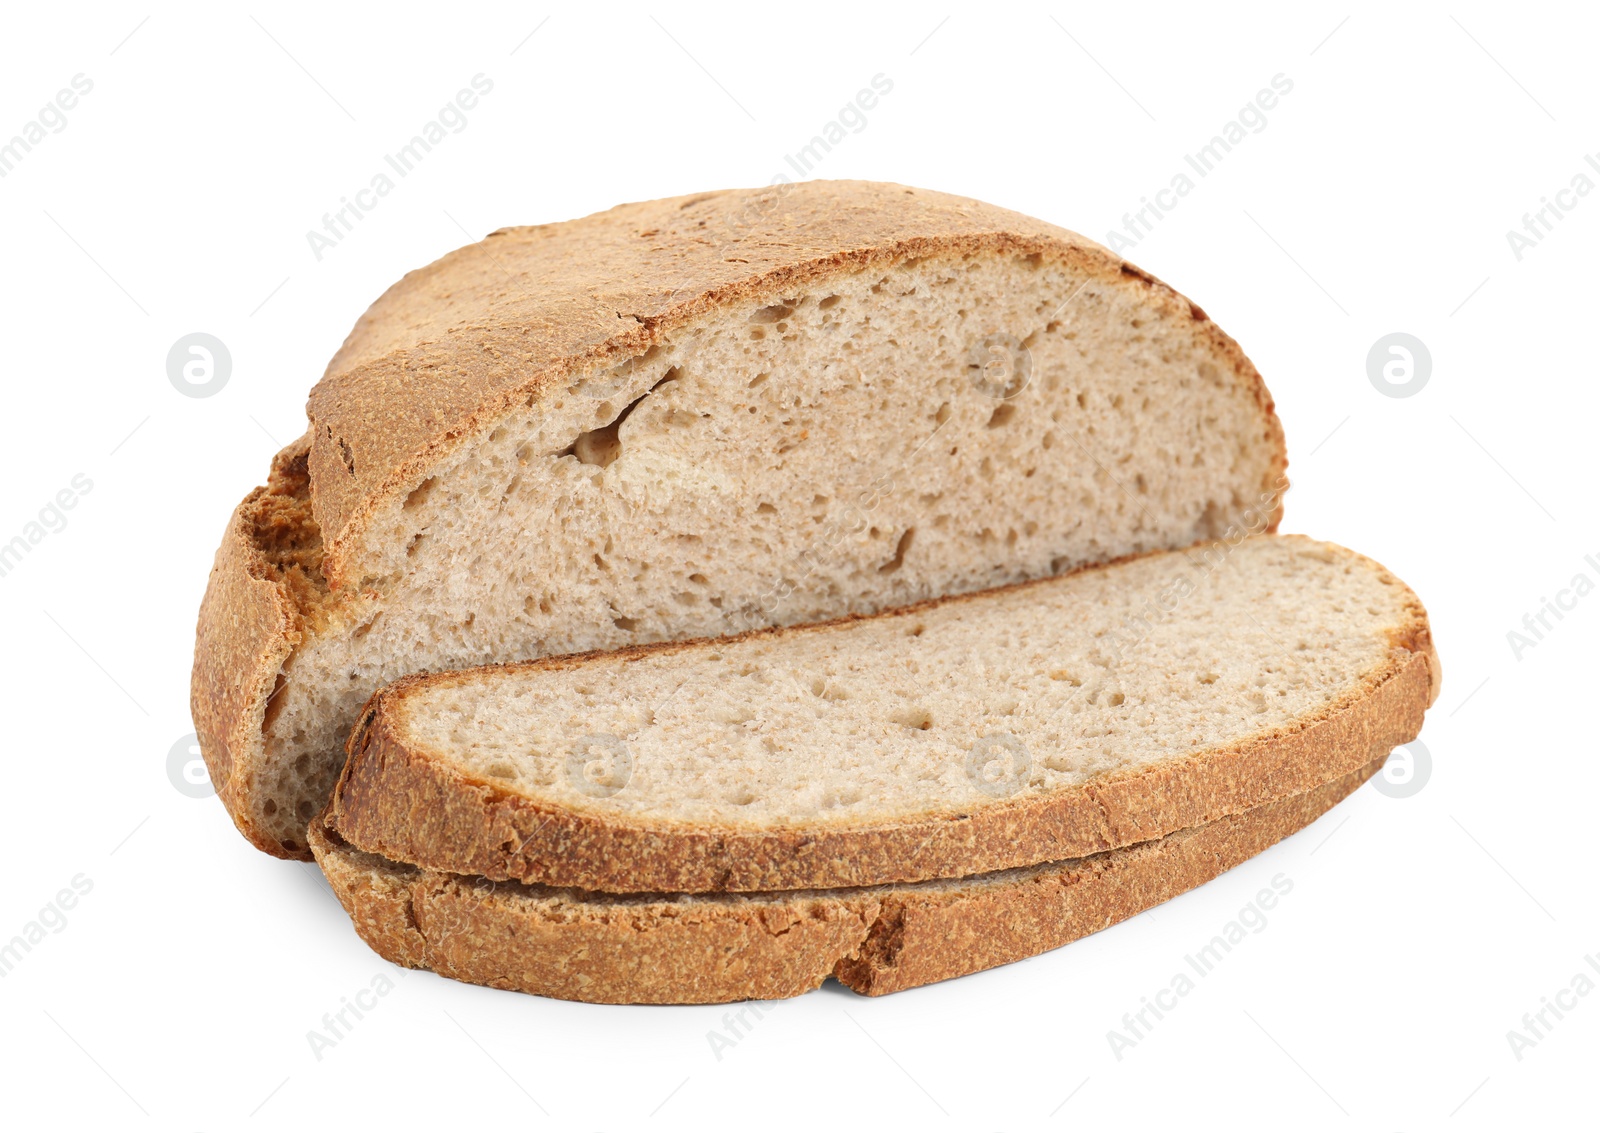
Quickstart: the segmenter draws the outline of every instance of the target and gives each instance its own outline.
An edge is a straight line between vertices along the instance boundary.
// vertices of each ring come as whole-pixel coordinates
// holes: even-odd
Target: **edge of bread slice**
[[[831,975],[857,993],[877,997],[1033,957],[1099,931],[1210,881],[1313,822],[1383,767],[1379,759],[1311,790],[1155,840],[1078,859],[969,878],[866,889],[734,895],[610,895],[473,878],[419,869],[351,848],[319,821],[310,828],[312,850],[362,940],[389,962],[473,983],[556,998],[599,1003],[698,1004],[789,998],[816,988]]]
[[[858,886],[965,876],[1085,855],[1149,840],[1313,788],[1417,737],[1440,673],[1424,609],[1414,593],[1377,563],[1346,549],[1293,535],[1243,540],[1206,576],[1196,554],[1167,551],[1063,576],[834,623],[406,678],[375,695],[350,739],[349,758],[329,809],[329,821],[352,846],[433,870],[611,892],[741,892]],[[972,755],[1009,762],[994,736],[1031,753],[1004,791],[986,793]],[[595,743],[621,749],[628,777],[593,785],[575,772],[608,771],[605,751],[586,764]],[[1189,597],[1140,627],[1135,617],[1173,590],[1174,580],[1201,579]],[[1147,636],[1123,645],[1112,638],[1138,629]]]

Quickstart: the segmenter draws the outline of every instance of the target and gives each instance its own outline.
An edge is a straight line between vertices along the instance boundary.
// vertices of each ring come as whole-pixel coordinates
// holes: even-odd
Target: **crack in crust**
[[[311,856],[306,846],[281,842],[264,825],[251,797],[263,729],[270,723],[282,686],[283,665],[308,630],[314,628],[327,591],[321,572],[323,549],[319,531],[311,517],[307,438],[303,437],[274,456],[268,485],[251,491],[232,516],[216,556],[199,613],[190,707],[213,786],[241,832],[257,847],[282,856]]]

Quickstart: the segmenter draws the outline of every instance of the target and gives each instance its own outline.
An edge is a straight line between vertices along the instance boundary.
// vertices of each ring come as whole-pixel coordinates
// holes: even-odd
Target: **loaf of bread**
[[[1179,552],[1161,552],[1049,579],[821,625],[758,631],[738,638],[658,645],[407,678],[375,695],[357,729],[327,818],[353,847],[432,870],[620,893],[784,890],[860,886],[970,875],[1094,854],[1211,822],[1321,785],[1415,739],[1440,674],[1425,613],[1414,593],[1380,565],[1343,548],[1297,536],[1263,536]]]
[[[714,193],[627,206],[568,223],[504,230],[405,277],[363,316],[309,398],[307,434],[276,457],[269,483],[244,499],[226,529],[200,613],[192,688],[193,719],[214,784],[239,829],[262,850],[307,858],[307,827],[335,785],[348,732],[374,690],[407,674],[813,622],[1059,574],[1090,563],[1276,526],[1285,484],[1283,435],[1257,371],[1200,308],[1100,246],[1065,230],[970,200],[891,184],[813,182],[779,189]],[[929,852],[940,862],[953,852],[937,837]]]
[[[612,896],[426,871],[353,849],[316,822],[310,836],[316,857],[363,940],[390,962],[471,982],[558,998],[607,1003],[713,1003],[786,998],[815,988],[831,975],[857,993],[883,995],[1021,960],[1106,928],[1220,875],[1313,821],[1378,770],[1382,759],[1309,791],[1156,840],[1083,858],[964,879],[864,889],[756,894]]]

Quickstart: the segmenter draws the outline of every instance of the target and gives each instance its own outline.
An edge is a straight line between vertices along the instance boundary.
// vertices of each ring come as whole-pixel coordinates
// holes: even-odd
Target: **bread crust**
[[[1020,214],[965,198],[882,182],[812,182],[751,190],[729,190],[628,205],[562,224],[503,229],[402,278],[360,318],[308,398],[308,433],[273,461],[273,482],[248,496],[231,519],[200,611],[191,699],[198,738],[220,796],[238,828],[259,848],[283,858],[310,858],[306,846],[268,834],[254,808],[265,759],[262,727],[280,672],[317,612],[304,607],[299,589],[282,583],[255,535],[250,511],[274,499],[286,464],[296,462],[305,479],[305,531],[320,542],[316,584],[329,593],[360,590],[359,547],[374,513],[397,495],[411,490],[454,451],[595,363],[635,358],[686,324],[728,305],[760,302],[846,274],[931,255],[1007,254],[1063,261],[1111,285],[1139,289],[1158,317],[1180,321],[1260,407],[1261,448],[1268,458],[1261,491],[1273,504],[1266,531],[1276,530],[1281,513],[1287,449],[1271,396],[1244,352],[1196,304],[1088,238]]]
[[[303,474],[308,444],[304,437],[274,456],[270,485],[254,489],[232,514],[213,564],[199,613],[191,685],[191,710],[197,737],[214,788],[241,833],[258,848],[277,855],[311,856],[308,846],[285,846],[260,826],[249,803],[265,715],[283,665],[301,638],[301,614],[294,594],[266,553],[257,516],[268,497],[286,492],[286,483]]]
[[[974,878],[871,889],[706,897],[623,897],[503,883],[427,871],[354,850],[317,821],[310,834],[317,859],[364,942],[393,963],[471,982],[552,997],[603,1003],[711,1003],[788,998],[818,987],[830,974],[861,995],[883,995],[1026,959],[1103,929],[1211,880],[1314,821],[1382,767],[1381,759],[1306,792],[1155,840],[1085,858]]]
[[[1121,286],[1140,289],[1161,317],[1182,320],[1250,393],[1261,409],[1264,438],[1275,454],[1261,490],[1270,491],[1288,466],[1283,434],[1265,384],[1242,350],[1199,308],[1166,284],[1077,233],[980,201],[896,184],[852,181],[812,181],[753,190],[726,190],[627,205],[561,224],[502,229],[402,278],[359,319],[308,400],[312,505],[326,546],[325,575],[333,591],[360,582],[353,567],[366,526],[381,505],[416,486],[440,460],[508,414],[592,364],[636,357],[680,328],[720,308],[770,299],[835,277],[920,257],[986,254],[1047,257]]]
[[[610,892],[747,892],[866,886],[965,876],[1089,855],[1160,837],[1297,794],[1354,770],[1418,736],[1425,711],[1437,694],[1439,668],[1425,611],[1413,593],[1395,578],[1406,594],[1406,620],[1395,632],[1387,658],[1352,690],[1297,726],[1275,729],[1239,743],[1091,779],[1074,788],[891,824],[845,828],[774,824],[757,829],[639,819],[545,804],[451,766],[410,744],[393,708],[419,688],[509,671],[540,671],[704,648],[706,641],[665,643],[402,679],[375,694],[350,739],[347,762],[328,810],[329,822],[352,846],[443,872]],[[763,630],[715,643],[769,635],[837,632],[868,618],[858,615],[819,625]],[[984,592],[938,599],[909,609],[984,599]],[[1057,585],[1059,578],[1020,583],[1005,590]],[[1379,563],[1339,550],[1393,580]],[[897,609],[869,616],[882,619],[907,613]]]

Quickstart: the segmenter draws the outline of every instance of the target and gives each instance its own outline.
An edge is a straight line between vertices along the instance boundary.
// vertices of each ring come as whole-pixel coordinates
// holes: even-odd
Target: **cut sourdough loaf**
[[[968,878],[865,889],[751,894],[617,896],[430,872],[353,849],[318,821],[309,832],[315,856],[362,939],[387,960],[462,980],[557,998],[607,1003],[710,1003],[787,998],[815,988],[831,975],[860,994],[883,995],[1025,959],[1108,927],[1212,879],[1314,821],[1378,770],[1382,758],[1308,791],[1149,842],[1087,857]]]
[[[429,869],[617,893],[785,890],[870,885],[969,875],[1080,856],[1160,837],[1313,788],[1415,739],[1439,678],[1425,612],[1413,592],[1378,564],[1337,546],[1296,536],[1262,536],[1180,552],[1161,552],[1073,574],[834,623],[755,632],[736,639],[658,645],[407,678],[375,695],[350,739],[350,756],[329,808],[329,823],[354,847]]]
[[[1059,573],[1080,565],[1277,525],[1285,464],[1281,428],[1255,368],[1198,307],[1098,245],[1060,228],[967,199],[879,183],[813,182],[628,205],[569,223],[503,230],[404,278],[362,317],[308,400],[309,432],[275,458],[270,481],[240,504],[223,538],[200,613],[191,696],[196,729],[217,792],[244,835],[269,853],[306,857],[305,827],[328,798],[360,707],[378,686],[410,673],[808,622]]]

